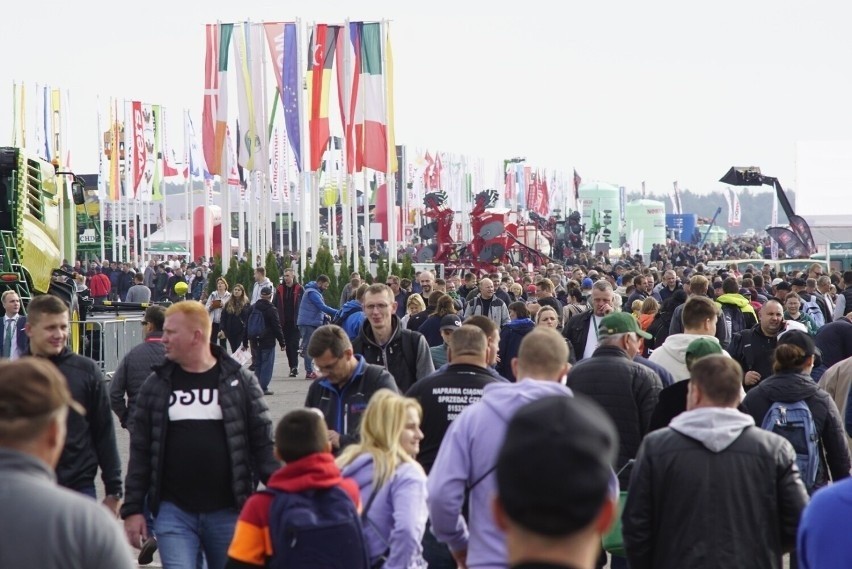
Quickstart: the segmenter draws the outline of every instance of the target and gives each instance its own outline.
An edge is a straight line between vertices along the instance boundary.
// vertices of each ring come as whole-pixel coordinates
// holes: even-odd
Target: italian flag
[[[360,75],[358,83],[358,98],[355,109],[356,164],[382,172],[388,172],[388,140],[387,117],[385,102],[385,77],[383,73],[382,42],[382,29],[380,23],[364,23],[361,29],[360,54]]]

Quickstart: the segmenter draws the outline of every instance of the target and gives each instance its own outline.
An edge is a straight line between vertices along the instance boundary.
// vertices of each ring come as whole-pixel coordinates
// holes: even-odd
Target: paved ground
[[[300,363],[300,378],[289,378],[289,369],[286,354],[280,351],[276,351],[276,360],[270,389],[274,394],[265,398],[270,408],[273,425],[287,412],[303,405],[310,382],[304,379],[304,373]],[[120,427],[117,421],[115,421],[118,445],[123,467],[123,475],[126,474],[126,467],[129,457],[129,439],[128,432]],[[159,562],[159,558],[155,558],[155,562],[147,567],[162,567]],[[99,494],[103,493],[103,487],[98,487]]]

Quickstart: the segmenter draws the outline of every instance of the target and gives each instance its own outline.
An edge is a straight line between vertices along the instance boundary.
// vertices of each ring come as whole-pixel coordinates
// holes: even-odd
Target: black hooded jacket
[[[835,482],[850,475],[850,457],[842,420],[838,409],[834,401],[828,393],[822,390],[806,375],[792,371],[786,371],[771,376],[763,380],[748,392],[742,403],[743,410],[754,418],[756,424],[760,426],[771,405],[776,402],[789,402],[804,401],[810,410],[824,451],[817,476],[816,489],[827,484],[826,466]]]

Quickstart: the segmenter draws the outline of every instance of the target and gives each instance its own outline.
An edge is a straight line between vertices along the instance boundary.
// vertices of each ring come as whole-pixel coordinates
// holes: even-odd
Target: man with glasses
[[[317,329],[312,335],[307,349],[320,379],[311,383],[305,402],[306,407],[319,409],[324,415],[329,434],[329,440],[335,453],[358,440],[361,417],[370,399],[375,392],[383,388],[398,392],[397,387],[392,376],[381,366],[367,363],[363,356],[354,354],[351,342],[343,329],[334,325],[325,325]]]
[[[433,373],[434,369],[428,343],[420,333],[401,328],[399,318],[395,315],[397,306],[390,288],[383,284],[373,284],[366,290],[363,302],[366,319],[362,326],[360,334],[353,343],[354,352],[363,355],[365,360],[369,363],[382,366],[391,373],[400,391],[404,392],[416,381]]]

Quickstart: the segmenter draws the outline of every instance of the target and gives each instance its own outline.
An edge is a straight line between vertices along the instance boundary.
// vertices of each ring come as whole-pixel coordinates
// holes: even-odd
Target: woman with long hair
[[[343,476],[354,479],[359,486],[362,502],[362,524],[372,566],[387,569],[420,569],[426,567],[421,544],[428,515],[426,499],[426,476],[421,466],[415,460],[423,434],[420,428],[422,413],[419,403],[414,399],[402,396],[382,388],[372,396],[362,417],[360,427],[360,442],[345,448],[337,461]]]
[[[411,317],[425,310],[426,306],[421,295],[418,293],[409,294],[406,304],[406,313],[400,320],[400,326],[407,329],[408,322]]]
[[[758,426],[762,425],[773,404],[777,402],[786,404],[788,414],[792,411],[791,407],[797,402],[804,402],[810,412],[818,438],[813,459],[818,462],[815,471],[807,472],[807,468],[800,464],[801,475],[809,494],[828,484],[829,480],[837,481],[850,475],[850,456],[842,419],[836,405],[827,392],[820,389],[810,376],[816,361],[818,352],[812,338],[806,333],[796,329],[780,333],[774,353],[773,374],[762,380],[748,392],[742,403],[743,410],[752,416]],[[808,453],[804,426],[800,446],[795,443],[797,454]]]
[[[228,300],[222,309],[220,323],[220,333],[223,333],[233,353],[239,348],[242,341],[243,333],[251,307],[243,285],[236,284]]]
[[[223,307],[231,297],[227,281],[223,276],[216,279],[216,289],[208,297],[205,304],[212,321],[211,339],[211,343],[217,344],[224,349],[227,347],[225,334],[221,332],[221,322]]]
[[[417,331],[421,333],[426,339],[430,347],[440,346],[444,343],[440,331],[440,324],[443,317],[450,314],[456,314],[457,312],[453,298],[446,294],[438,292],[433,292],[432,295],[437,297],[434,309],[426,320],[421,325]]]

